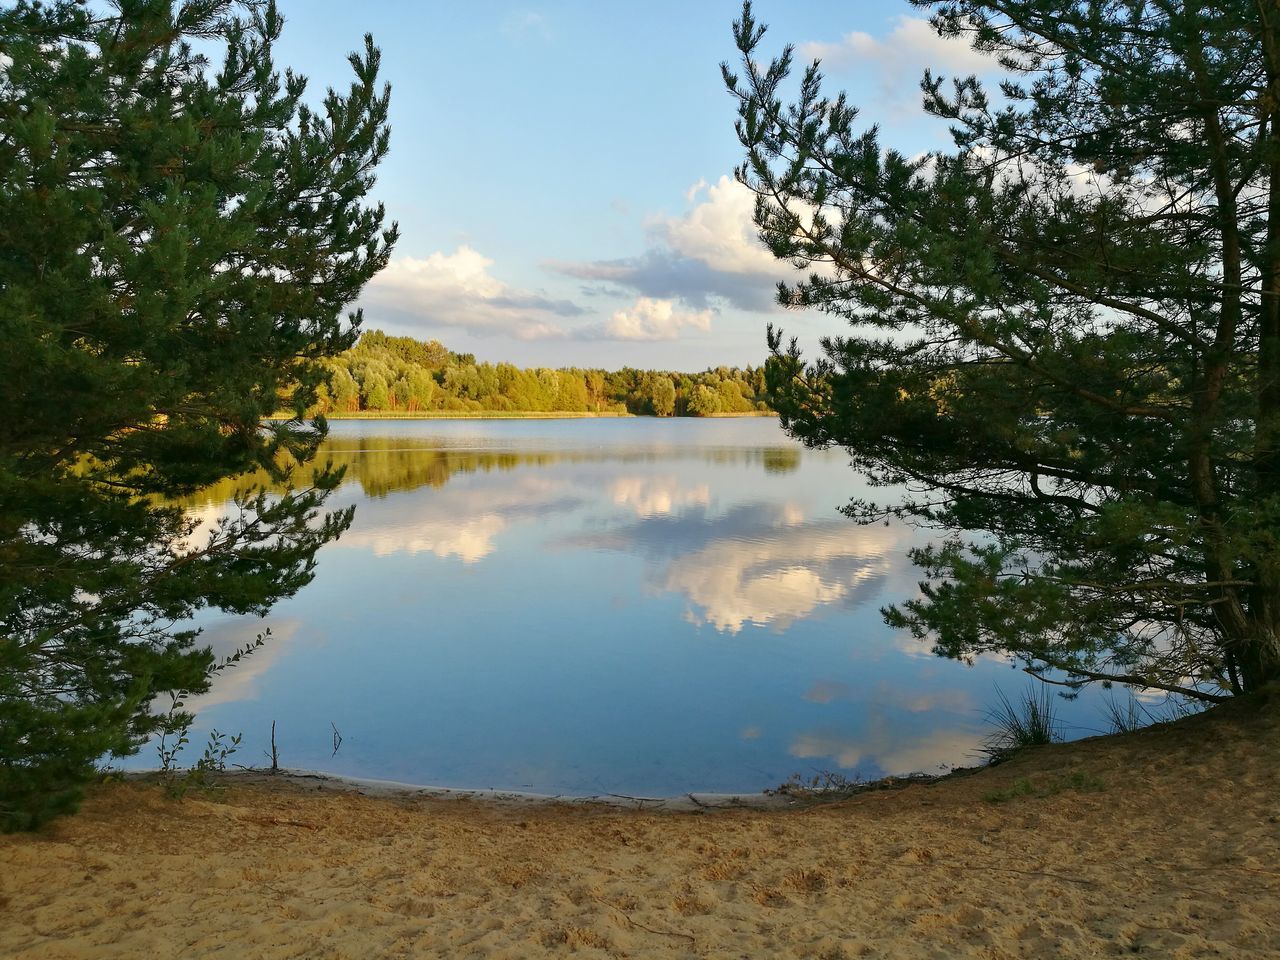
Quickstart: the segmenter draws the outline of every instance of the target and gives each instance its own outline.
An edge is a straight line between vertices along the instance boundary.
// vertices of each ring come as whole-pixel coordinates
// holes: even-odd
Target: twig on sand
[[[646,926],[633,918],[627,912],[617,905],[597,896],[591,896],[593,900],[613,910],[629,925],[638,929],[657,935],[686,939],[692,944],[696,943],[695,939],[691,934],[675,931],[665,931]]]
[[[748,806],[741,797],[735,796],[728,797],[725,802],[719,803],[709,803],[701,799],[693,793],[687,793],[686,798],[699,809],[708,810],[741,809]]]

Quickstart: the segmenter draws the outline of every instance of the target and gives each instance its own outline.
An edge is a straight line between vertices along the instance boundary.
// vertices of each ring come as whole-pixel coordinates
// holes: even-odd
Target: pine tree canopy
[[[791,84],[793,50],[768,59],[749,2],[734,29],[742,66],[723,74],[740,107],[737,130],[747,157],[737,177],[757,194],[756,223],[771,251],[806,274],[779,291],[783,305],[819,308],[847,322],[847,333],[823,340],[817,360],[770,330],[769,390],[787,428],[811,446],[841,445],[874,483],[906,486],[904,502],[851,502],[846,512],[864,522],[896,514],[943,531],[937,544],[912,556],[927,577],[920,595],[886,611],[887,620],[935,643],[938,653],[964,659],[988,651],[1012,655],[1036,675],[1071,685],[1116,681],[1216,700],[1280,680],[1280,8],[1274,0],[914,0],[942,36],[963,38],[998,61],[1009,79],[993,93],[974,77],[922,79],[924,108],[951,123],[953,147],[919,157],[892,150],[843,95],[826,95],[818,63]]]
[[[276,70],[271,53],[284,23],[270,0],[118,0],[110,5],[21,0],[0,6],[0,409],[0,727],[0,828],[26,828],[72,806],[98,757],[131,752],[159,723],[149,704],[161,692],[204,689],[212,655],[184,625],[201,608],[260,614],[310,581],[317,547],[342,533],[352,515],[321,510],[338,477],[320,469],[305,489],[244,497],[231,515],[198,529],[171,500],[222,478],[265,469],[278,484],[314,454],[325,427],[302,420],[326,374],[319,360],[351,346],[360,317],[343,312],[387,259],[396,234],[380,207],[366,203],[375,167],[388,150],[388,90],[377,85],[379,55],[370,38],[351,59],[351,88],[326,93],[315,110],[304,102],[305,78]],[[284,407],[298,413],[293,421],[264,428],[263,418]]]

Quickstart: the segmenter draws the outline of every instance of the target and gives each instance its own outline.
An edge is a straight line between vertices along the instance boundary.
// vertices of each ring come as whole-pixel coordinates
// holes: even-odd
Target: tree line
[[[319,391],[315,412],[331,415],[364,411],[411,412],[558,412],[627,414],[661,416],[705,416],[767,412],[764,366],[744,368],[720,366],[697,374],[627,368],[615,371],[574,368],[520,368],[510,363],[478,362],[473,354],[451,352],[437,340],[420,341],[411,337],[390,336],[377,329],[364,332],[354,347],[326,361],[330,382]]]
[[[652,453],[642,448],[622,452],[602,449],[550,450],[479,450],[407,446],[402,438],[391,436],[372,436],[361,434],[329,434],[312,461],[298,465],[285,483],[264,470],[227,478],[175,501],[186,510],[223,506],[258,490],[280,495],[295,486],[308,486],[316,474],[332,469],[342,473],[342,485],[357,485],[365,497],[379,498],[424,487],[442,488],[458,475],[608,462],[641,463],[651,459]],[[800,467],[801,451],[791,444],[747,448],[690,448],[680,456],[718,465],[733,464],[772,475],[792,473]]]

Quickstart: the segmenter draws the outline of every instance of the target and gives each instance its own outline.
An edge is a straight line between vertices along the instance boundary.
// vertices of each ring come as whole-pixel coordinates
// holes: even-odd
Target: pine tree
[[[943,36],[962,37],[997,59],[1010,78],[993,97],[976,78],[922,79],[924,107],[951,124],[954,147],[915,158],[883,146],[879,129],[859,129],[856,109],[844,95],[825,96],[818,64],[806,68],[794,98],[782,93],[794,61],[790,46],[770,62],[748,3],[735,27],[743,72],[723,72],[740,105],[738,132],[747,155],[738,177],[757,194],[756,223],[773,252],[810,275],[779,293],[784,305],[822,309],[852,325],[811,364],[772,330],[769,385],[786,428],[811,445],[841,445],[873,482],[907,485],[905,503],[850,503],[849,514],[868,522],[896,513],[947,532],[940,545],[913,554],[928,578],[921,595],[886,614],[952,658],[992,651],[1014,655],[1034,674],[1069,684],[1118,681],[1211,699],[1254,690],[1280,680],[1280,10],[1272,0],[1160,3],[1145,0],[915,0]]]
[[[306,489],[248,496],[210,532],[199,532],[170,499],[226,477],[264,468],[277,484],[313,456],[325,428],[301,420],[326,375],[320,359],[351,346],[358,315],[343,323],[343,310],[386,261],[395,236],[380,207],[365,205],[376,165],[388,150],[388,91],[377,84],[379,56],[370,39],[350,60],[355,76],[348,92],[328,91],[318,111],[304,104],[305,78],[275,69],[271,55],[283,21],[269,0],[121,0],[111,5],[21,0],[0,9],[0,320],[0,589],[0,828],[27,828],[73,807],[99,756],[132,752],[158,725],[148,705],[159,693],[205,688],[212,656],[182,624],[203,607],[260,615],[311,580],[316,550],[347,528],[350,511],[321,512],[339,477],[319,469]],[[283,408],[295,412],[290,422],[264,427],[264,418]]]

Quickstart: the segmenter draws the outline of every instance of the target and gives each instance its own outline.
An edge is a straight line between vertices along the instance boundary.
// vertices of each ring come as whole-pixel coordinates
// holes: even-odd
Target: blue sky
[[[345,57],[369,31],[383,52],[383,77],[392,84],[392,145],[376,193],[403,231],[392,263],[362,297],[367,327],[440,340],[452,349],[525,365],[638,366],[688,370],[762,362],[765,324],[773,319],[806,340],[836,329],[835,319],[818,314],[785,313],[771,303],[773,286],[789,269],[772,261],[753,236],[749,194],[730,178],[742,155],[733,130],[735,108],[719,77],[719,62],[735,58],[729,25],[741,10],[737,0],[624,4],[564,0],[449,4],[386,0],[279,0],[287,22],[276,60],[310,77],[312,99],[349,81]],[[983,63],[960,42],[939,40],[906,0],[877,2],[756,0],[756,16],[769,26],[767,53],[795,42],[803,59],[820,54],[831,91],[846,88],[868,122],[881,123],[885,143],[910,153],[946,146],[946,129],[919,111],[918,81],[924,66],[968,74]]]

